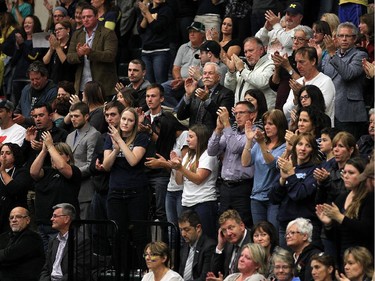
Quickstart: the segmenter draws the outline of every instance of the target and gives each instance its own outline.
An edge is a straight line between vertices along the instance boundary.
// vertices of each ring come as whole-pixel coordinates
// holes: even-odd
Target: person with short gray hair
[[[301,281],[307,281],[312,280],[310,259],[313,255],[323,251],[311,243],[312,239],[313,226],[309,219],[302,218],[298,218],[288,223],[285,236],[287,246],[293,250],[293,257],[295,262],[295,266],[298,270],[297,276],[299,277]]]
[[[336,91],[334,103],[335,104],[334,127],[342,131],[346,131],[352,134],[358,140],[365,131],[365,126],[367,117],[364,99],[364,94],[366,77],[362,66],[362,62],[368,59],[367,53],[359,49],[355,45],[358,33],[357,27],[349,22],[345,22],[338,25],[335,42],[331,37],[327,36],[324,40],[328,54],[322,59],[321,69],[323,73],[332,78]]]
[[[45,103],[51,104],[53,100],[57,97],[57,88],[53,81],[48,79],[48,70],[41,61],[34,61],[29,67],[27,71],[27,75],[30,81],[22,90],[21,97],[17,106],[14,112],[14,116],[13,120],[18,124],[28,127],[34,124],[34,121],[31,115],[32,108],[38,104]]]

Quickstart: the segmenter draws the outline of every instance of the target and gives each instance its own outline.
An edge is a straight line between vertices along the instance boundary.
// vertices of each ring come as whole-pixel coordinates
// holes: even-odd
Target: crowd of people
[[[96,0],[88,1],[63,0],[55,6],[43,1],[50,18],[46,26],[49,48],[34,47],[36,34],[43,31],[40,21],[33,13],[33,5],[25,0],[7,1],[0,16],[0,77],[2,99],[0,105],[0,235],[0,280],[64,280],[68,265],[66,258],[68,229],[73,219],[114,220],[118,226],[122,253],[125,257],[130,241],[137,250],[138,259],[150,269],[143,280],[227,280],[280,280],[359,281],[373,278],[372,257],[374,253],[374,58],[374,15],[370,1],[320,1],[312,7],[310,1],[219,1],[215,0],[183,1],[164,0],[140,1],[129,7],[125,1]],[[137,226],[129,234],[129,224],[134,220],[152,220],[167,221],[179,226],[183,238],[180,267],[171,271],[169,247],[161,242],[148,243],[145,230]],[[140,54],[128,57],[126,79],[119,79],[117,68],[123,62],[125,45],[140,38]],[[15,270],[25,255],[23,270]],[[27,251],[18,250],[30,242]]]

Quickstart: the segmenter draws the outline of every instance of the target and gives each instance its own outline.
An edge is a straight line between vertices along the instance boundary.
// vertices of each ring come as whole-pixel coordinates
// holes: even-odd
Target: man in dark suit
[[[94,187],[91,180],[90,165],[93,155],[97,140],[100,136],[100,133],[93,127],[92,127],[88,121],[89,117],[89,109],[86,103],[79,102],[72,105],[69,112],[72,124],[75,130],[67,136],[66,143],[71,147],[76,165],[80,170],[82,174],[82,182],[78,197],[80,208],[80,213],[81,219],[88,219],[88,213],[91,202],[94,195]]]
[[[241,249],[244,245],[251,242],[251,235],[250,230],[246,228],[240,216],[237,211],[233,210],[226,210],[219,218],[219,223],[220,227],[218,233],[218,243],[216,247],[215,252],[212,258],[211,271],[217,276],[220,271],[224,276],[224,278],[230,274],[234,273],[239,272],[237,266],[240,255]]]
[[[34,232],[29,228],[30,218],[28,210],[22,207],[16,207],[10,212],[9,221],[11,229],[11,233],[3,233],[0,237],[0,281],[13,281],[17,280],[28,281],[37,281],[44,262],[44,252],[42,240],[38,233]]]
[[[101,83],[106,96],[110,96],[114,90],[117,80],[116,59],[118,40],[114,31],[108,29],[101,25],[98,25],[98,12],[96,8],[90,5],[83,7],[82,14],[83,28],[75,31],[72,36],[67,56],[68,63],[78,65],[77,67],[75,79],[75,88],[76,92],[83,91],[84,85],[89,81],[97,81]]]
[[[197,213],[191,210],[187,210],[179,217],[178,222],[181,235],[184,239],[186,243],[182,247],[180,255],[181,255],[181,260],[179,270],[180,275],[184,278],[185,281],[196,280],[203,281],[206,279],[206,275],[210,270],[210,266],[212,254],[214,253],[216,242],[202,233],[202,228],[200,219]]]
[[[201,88],[198,88],[198,82],[191,77],[187,78],[185,81],[185,89],[186,93],[182,100],[177,113],[178,119],[183,120],[189,118],[189,126],[196,124],[205,124],[212,133],[216,126],[217,112],[220,106],[225,106],[230,113],[234,103],[234,92],[219,84],[221,76],[220,73],[220,69],[216,62],[207,62],[203,69],[202,81],[205,87]]]
[[[53,228],[59,231],[55,238],[50,241],[48,247],[46,257],[46,261],[42,270],[39,281],[48,281],[55,280],[68,281],[68,242],[69,230],[71,223],[75,218],[76,212],[73,205],[66,203],[62,203],[54,206],[53,208],[54,212],[51,218]],[[90,268],[89,269],[90,261],[88,250],[90,249],[89,240],[79,236],[73,238],[78,239],[77,245],[74,256],[76,260],[74,262],[74,273],[77,280],[84,280],[85,277],[89,278]]]

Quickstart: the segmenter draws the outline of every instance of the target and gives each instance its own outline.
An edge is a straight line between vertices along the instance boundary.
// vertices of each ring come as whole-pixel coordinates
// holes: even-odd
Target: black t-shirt
[[[52,207],[57,204],[62,203],[69,203],[75,206],[77,214],[79,213],[78,195],[81,183],[81,172],[77,166],[71,166],[73,171],[72,177],[69,179],[65,178],[59,171],[50,167],[44,167],[44,177],[38,181],[35,185],[36,198],[35,199],[35,206],[36,220],[37,224],[50,224],[50,219],[53,213]]]

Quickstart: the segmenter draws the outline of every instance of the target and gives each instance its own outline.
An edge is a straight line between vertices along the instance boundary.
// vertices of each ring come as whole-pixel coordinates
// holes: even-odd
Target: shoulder
[[[164,281],[183,281],[183,278],[176,272],[170,269],[164,276],[162,279]]]

